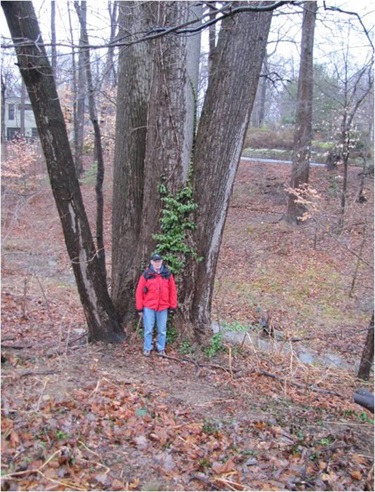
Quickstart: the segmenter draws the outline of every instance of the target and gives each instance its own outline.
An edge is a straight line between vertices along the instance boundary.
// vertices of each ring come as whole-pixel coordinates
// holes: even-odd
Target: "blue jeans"
[[[167,329],[167,325],[168,309],[160,311],[156,311],[145,307],[143,311],[144,337],[144,350],[148,351],[152,350],[152,343],[153,329],[156,321],[158,331],[157,340],[157,350],[161,351],[165,350],[166,339]]]

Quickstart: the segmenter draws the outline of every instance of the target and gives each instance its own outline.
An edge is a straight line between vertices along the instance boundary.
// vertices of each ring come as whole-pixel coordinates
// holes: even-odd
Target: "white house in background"
[[[4,119],[5,127],[5,137],[8,142],[18,135],[21,135],[22,121],[22,101],[21,97],[9,97],[5,99],[5,115]],[[35,120],[30,101],[26,98],[24,106],[24,136],[28,139],[33,139],[38,138],[38,134]]]

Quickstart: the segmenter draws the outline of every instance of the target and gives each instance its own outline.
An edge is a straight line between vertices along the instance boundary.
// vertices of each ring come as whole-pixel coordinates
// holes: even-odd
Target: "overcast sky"
[[[314,52],[315,57],[321,61],[333,51],[340,49],[338,45],[334,44],[339,37],[339,26],[338,19],[351,19],[355,26],[360,30],[360,24],[356,17],[324,11],[323,4],[320,0],[318,3],[319,9],[317,20],[315,45]],[[283,56],[299,56],[299,45],[301,38],[301,15],[296,15],[296,6],[288,6],[283,9],[291,13],[286,16],[274,15],[273,32],[270,36],[271,40],[275,38],[276,25],[281,26],[281,32],[284,40],[278,44],[278,53]],[[90,45],[104,45],[109,36],[109,18],[107,0],[87,0],[88,12],[87,17]],[[334,0],[327,0],[325,5],[337,7],[347,11],[356,12],[361,16],[364,26],[373,38],[375,23],[375,11],[372,3],[367,0],[344,1]],[[71,37],[69,19],[67,12],[67,0],[58,0],[56,4],[56,19],[57,41],[67,47],[58,46],[58,52],[65,51],[70,53],[69,45]],[[34,0],[33,4],[37,15],[45,44],[50,42],[50,0]],[[350,41],[352,47],[356,47],[360,63],[364,54],[369,52],[368,48],[369,44],[364,35],[358,35]],[[0,9],[0,22],[2,37],[2,44],[9,44],[9,33],[2,9]],[[78,43],[79,28],[76,14],[71,0],[70,5],[72,21],[74,25],[74,39]],[[342,31],[340,36],[345,39],[347,32]],[[271,43],[268,51],[272,52],[273,47]],[[4,50],[4,54],[9,53],[8,49]]]

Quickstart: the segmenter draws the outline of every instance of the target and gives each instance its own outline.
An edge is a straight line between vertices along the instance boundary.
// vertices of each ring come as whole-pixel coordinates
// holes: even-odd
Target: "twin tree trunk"
[[[244,12],[223,20],[211,67],[209,82],[192,156],[195,104],[196,70],[188,55],[190,42],[194,43],[194,37],[170,35],[152,41],[152,46],[145,43],[127,48],[120,58],[118,103],[115,160],[113,208],[112,294],[117,310],[125,321],[134,311],[134,286],[141,272],[142,262],[146,262],[155,245],[153,234],[160,231],[159,221],[162,207],[159,190],[162,180],[173,194],[187,183],[189,166],[192,161],[192,187],[197,209],[194,219],[197,227],[192,237],[195,250],[201,262],[187,257],[187,266],[179,279],[179,326],[181,334],[201,342],[211,324],[211,307],[217,261],[231,193],[256,92],[272,16],[272,12]],[[120,25],[124,26],[124,33],[145,31],[152,25],[164,26],[181,24],[197,15],[191,9],[191,2],[154,2],[143,4],[123,1],[120,5]],[[262,6],[263,2],[254,2],[253,7]],[[145,64],[153,55],[154,59],[149,65]]]
[[[10,1],[2,2],[2,6],[16,50],[20,71],[27,88],[34,113],[42,147],[46,161],[52,189],[62,226],[66,245],[75,277],[81,301],[87,321],[90,341],[102,340],[116,342],[125,337],[106,287],[105,274],[93,241],[88,220],[85,212],[63,116],[56,89],[52,69],[47,57],[32,2]],[[19,40],[31,40],[20,44]]]

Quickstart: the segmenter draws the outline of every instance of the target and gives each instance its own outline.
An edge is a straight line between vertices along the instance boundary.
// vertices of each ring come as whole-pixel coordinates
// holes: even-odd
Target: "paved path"
[[[255,158],[241,157],[241,160],[248,161],[258,162],[262,163],[279,164],[292,164],[292,161],[286,160],[267,159],[259,158]],[[310,162],[310,166],[321,167],[326,167],[326,165],[322,163],[318,163]]]

